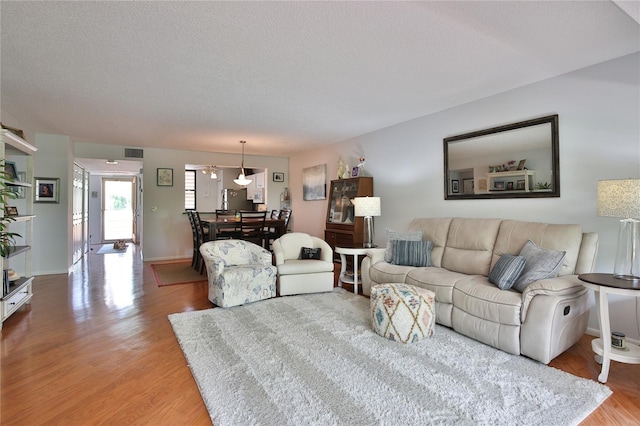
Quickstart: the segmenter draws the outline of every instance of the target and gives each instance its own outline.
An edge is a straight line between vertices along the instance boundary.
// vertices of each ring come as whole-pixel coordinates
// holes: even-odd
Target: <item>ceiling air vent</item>
[[[125,158],[143,158],[143,149],[126,148],[125,149]]]

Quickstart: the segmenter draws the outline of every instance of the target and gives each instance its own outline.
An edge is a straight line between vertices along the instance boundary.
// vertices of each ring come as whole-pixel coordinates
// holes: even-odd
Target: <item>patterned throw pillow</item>
[[[490,282],[498,286],[502,290],[508,290],[512,287],[521,274],[525,266],[526,260],[523,256],[514,256],[507,254],[503,254],[494,266],[488,278]]]
[[[392,264],[421,267],[426,267],[431,266],[431,252],[433,244],[431,241],[416,241],[396,240],[391,242],[394,247]]]
[[[309,259],[320,260],[321,252],[321,248],[316,248],[302,247],[300,253],[300,259]]]
[[[519,255],[525,257],[526,261],[524,269],[521,275],[513,286],[514,289],[523,292],[528,284],[539,280],[557,277],[562,266],[566,251],[555,251],[542,248],[538,246],[529,239],[521,250]]]
[[[393,248],[392,241],[402,240],[411,241],[421,241],[423,236],[422,231],[400,232],[394,231],[386,228],[387,244],[384,259],[386,263],[392,263],[393,259]]]

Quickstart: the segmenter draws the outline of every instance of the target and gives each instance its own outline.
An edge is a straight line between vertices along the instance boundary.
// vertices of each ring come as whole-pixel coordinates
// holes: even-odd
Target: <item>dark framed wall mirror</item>
[[[557,114],[448,137],[443,140],[444,152],[444,191],[446,200],[461,199],[560,197],[559,149],[558,116]]]

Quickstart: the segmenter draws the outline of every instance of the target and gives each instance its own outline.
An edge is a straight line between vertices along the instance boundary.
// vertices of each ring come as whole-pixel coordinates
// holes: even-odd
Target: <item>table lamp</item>
[[[618,180],[606,180],[598,181],[597,192],[597,215],[600,216],[621,218],[620,223],[614,269],[614,277],[629,280],[640,280],[640,224],[640,179],[620,179]]]
[[[355,217],[364,217],[363,242],[363,247],[368,248],[374,247],[373,241],[374,239],[373,216],[381,216],[380,197],[355,197],[353,201],[355,206]]]

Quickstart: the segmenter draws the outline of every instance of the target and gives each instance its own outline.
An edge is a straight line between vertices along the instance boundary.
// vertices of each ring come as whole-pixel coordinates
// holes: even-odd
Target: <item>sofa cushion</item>
[[[384,260],[388,263],[392,263],[393,257],[393,246],[392,241],[400,240],[413,241],[421,241],[423,236],[422,231],[418,231],[400,232],[386,229],[387,241],[387,247],[385,252],[385,256]]]
[[[393,264],[410,266],[423,267],[431,266],[431,250],[433,245],[431,241],[412,241],[397,240],[392,241],[393,251]]]
[[[513,286],[514,289],[520,292],[524,291],[527,285],[533,282],[549,278],[553,278],[558,276],[559,271],[562,266],[565,255],[564,251],[547,250],[538,246],[529,240],[522,249],[520,253],[526,260],[523,272]]]
[[[385,262],[379,262],[372,265],[369,270],[369,277],[373,283],[404,283],[408,273],[417,268],[409,266],[397,265]]]
[[[451,223],[442,260],[442,267],[452,271],[474,275],[489,275],[493,252],[501,219],[480,219],[454,218]]]
[[[307,259],[303,260],[293,259],[285,261],[285,262],[277,267],[279,275],[306,274],[310,274],[322,272],[333,272],[334,265],[333,262],[318,260],[311,260]]]
[[[475,275],[457,282],[453,290],[453,303],[454,307],[475,317],[495,323],[507,325],[520,326],[520,313],[522,302],[522,298],[521,294],[512,290],[502,291],[494,285],[489,282],[487,277]]]
[[[418,218],[411,221],[408,228],[411,231],[422,231],[422,239],[432,241],[433,245],[431,253],[431,264],[436,267],[441,267],[442,257],[452,219],[449,216],[444,218]]]
[[[488,277],[490,282],[498,286],[502,290],[507,290],[511,288],[522,273],[527,259],[522,256],[514,256],[504,253],[493,267]]]
[[[302,247],[300,251],[300,259],[310,259],[319,260],[321,257],[321,248]]]
[[[518,255],[525,243],[529,240],[541,247],[551,250],[566,251],[562,266],[558,275],[562,276],[575,274],[579,254],[583,238],[581,225],[572,224],[551,224],[510,220],[502,220],[494,250],[492,263],[496,263],[502,254]]]

